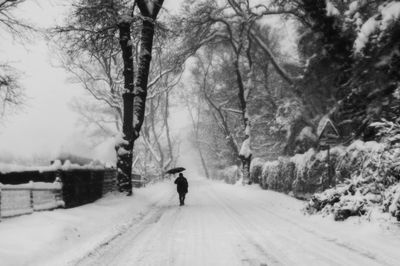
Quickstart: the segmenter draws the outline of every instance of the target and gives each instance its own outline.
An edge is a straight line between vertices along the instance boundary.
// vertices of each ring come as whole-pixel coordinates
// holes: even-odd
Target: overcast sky
[[[78,153],[84,142],[80,137],[77,127],[78,115],[69,107],[71,100],[75,97],[82,97],[85,91],[77,85],[66,82],[68,75],[63,69],[54,67],[54,58],[51,58],[51,53],[45,41],[39,38],[21,43],[9,39],[5,41],[2,35],[2,41],[0,45],[0,61],[7,61],[12,62],[14,66],[23,72],[21,83],[25,87],[28,99],[23,110],[7,119],[0,127],[0,153],[5,154],[10,154],[28,156],[35,154],[44,154],[55,155],[62,150],[72,150],[76,149]],[[67,6],[70,1],[60,0],[35,0],[24,3],[18,10],[18,14],[39,27],[47,27],[61,22],[68,10]],[[172,0],[166,0],[164,4],[165,9],[176,10],[180,1]]]

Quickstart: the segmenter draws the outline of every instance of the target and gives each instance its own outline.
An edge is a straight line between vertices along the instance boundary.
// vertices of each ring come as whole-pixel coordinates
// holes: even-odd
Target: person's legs
[[[185,199],[185,197],[186,193],[182,193],[182,205],[186,204],[184,203]]]
[[[179,197],[180,205],[181,205],[185,204],[182,202],[184,201],[183,196],[184,194],[183,193],[179,193]]]

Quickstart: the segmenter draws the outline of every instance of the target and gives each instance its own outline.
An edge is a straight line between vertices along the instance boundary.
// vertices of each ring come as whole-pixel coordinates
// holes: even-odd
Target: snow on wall
[[[4,174],[12,172],[36,171],[43,172],[50,171],[65,170],[63,171],[74,170],[97,170],[106,169],[103,165],[91,162],[91,163],[84,165],[74,164],[67,160],[66,160],[63,165],[60,160],[55,160],[52,165],[46,166],[25,166],[13,164],[0,163],[0,172]]]
[[[34,189],[38,190],[43,189],[52,190],[50,189],[56,190],[58,189],[59,191],[62,187],[62,183],[60,182],[55,182],[51,183],[45,182],[31,182],[24,184],[13,185],[1,184],[0,182],[0,188],[5,189]]]
[[[0,184],[0,217],[11,217],[25,214],[29,214],[35,211],[50,210],[64,206],[61,194],[61,189],[62,187],[60,182],[49,183],[39,182],[29,182],[31,183],[16,185],[6,185]]]
[[[15,172],[32,171],[37,170],[37,168],[32,166],[25,166],[14,164],[4,163],[0,162],[0,172],[3,173]]]

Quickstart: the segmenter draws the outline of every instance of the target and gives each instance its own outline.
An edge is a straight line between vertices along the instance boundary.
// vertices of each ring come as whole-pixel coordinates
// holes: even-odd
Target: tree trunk
[[[251,155],[249,157],[245,158],[246,157],[241,157],[242,169],[243,178],[242,183],[243,185],[250,184],[250,171]]]
[[[246,114],[245,119],[246,126],[245,129],[245,135],[241,150],[239,156],[241,161],[242,167],[242,172],[243,176],[242,183],[244,185],[249,184],[251,183],[250,174],[250,166],[252,155],[250,144],[250,139],[251,141],[250,134],[250,122]]]
[[[242,167],[242,184],[244,185],[250,183],[250,165],[252,154],[251,156],[250,143],[250,122],[248,113],[247,108],[247,100],[246,96],[245,87],[243,83],[242,75],[239,66],[239,54],[237,54],[237,57],[234,63],[235,70],[236,74],[236,79],[238,87],[238,97],[242,113],[242,119],[245,130],[245,134],[241,150],[239,154],[239,157],[241,161]],[[242,154],[243,150],[243,146],[246,146],[246,150],[244,154]],[[250,60],[250,70],[252,68]],[[251,88],[246,88],[249,90]]]
[[[120,44],[122,52],[124,68],[124,81],[123,104],[124,108],[123,113],[123,139],[116,146],[117,155],[118,187],[119,191],[123,192],[127,192],[128,196],[132,194],[132,183],[131,179],[133,150],[134,141],[139,137],[139,133],[144,120],[145,106],[150,63],[153,42],[154,28],[154,22],[163,3],[163,0],[153,1],[149,2],[142,0],[137,0],[137,4],[143,17],[141,33],[141,47],[138,66],[138,72],[136,78],[136,82],[134,83],[132,46],[131,37],[131,26],[129,22],[122,22],[118,25],[120,36]]]
[[[131,180],[132,164],[133,151],[134,135],[132,122],[133,120],[133,91],[134,87],[133,82],[134,79],[133,64],[130,23],[126,22],[119,23],[120,44],[122,53],[124,68],[124,91],[122,96],[123,98],[123,124],[122,126],[123,140],[116,144],[117,160],[117,172],[118,188],[120,192],[125,192],[130,196],[132,193],[132,184]]]
[[[134,141],[139,137],[139,133],[144,120],[146,98],[147,96],[147,89],[150,65],[152,54],[153,40],[155,29],[155,20],[163,3],[163,0],[153,1],[148,2],[143,0],[138,0],[137,4],[143,17],[142,20],[142,24],[140,40],[140,50],[137,75],[135,82],[134,101],[133,105],[134,111]]]

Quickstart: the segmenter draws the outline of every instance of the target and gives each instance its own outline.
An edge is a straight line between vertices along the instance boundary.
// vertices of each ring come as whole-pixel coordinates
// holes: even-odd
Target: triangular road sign
[[[338,131],[331,120],[330,119],[326,119],[325,123],[323,126],[319,136],[319,140],[323,139],[326,140],[332,139],[336,139],[340,138],[340,135]]]

